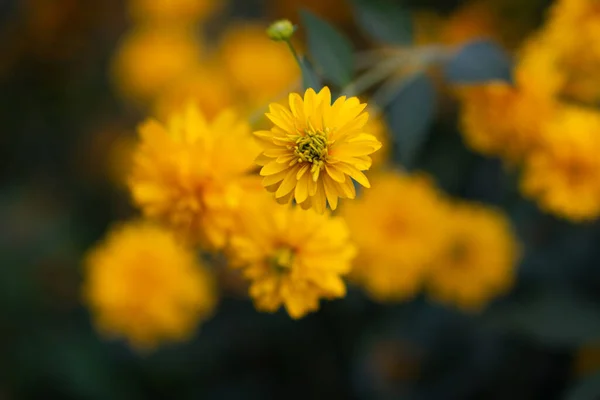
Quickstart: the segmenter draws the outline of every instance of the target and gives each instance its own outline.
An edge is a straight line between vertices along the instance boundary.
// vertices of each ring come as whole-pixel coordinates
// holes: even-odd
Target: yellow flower
[[[225,2],[221,0],[128,0],[129,6],[129,12],[133,19],[139,22],[162,22],[170,24],[182,24],[202,21],[213,15],[216,10],[222,6]]]
[[[525,195],[536,200],[544,210],[574,221],[581,221],[595,219],[600,215],[600,148],[600,115],[597,111],[571,106],[563,106],[554,118],[548,121],[545,128],[541,146],[526,159],[521,188]]]
[[[366,192],[354,202],[346,204],[340,209],[350,228],[352,240],[357,244],[359,252],[350,277],[354,281],[366,289],[370,296],[379,301],[397,301],[412,297],[421,289],[428,265],[434,261],[437,249],[441,248],[443,237],[439,227],[445,215],[445,204],[430,180],[422,175],[408,175],[398,172],[386,172],[373,177],[373,189]]]
[[[193,251],[181,246],[169,232],[146,222],[132,222],[118,227],[109,233],[106,239],[91,251],[85,262],[84,298],[92,313],[98,329],[108,336],[126,338],[133,347],[144,350],[152,348],[163,342],[184,340],[193,334],[198,323],[210,315],[216,304],[216,294],[213,280],[208,271],[198,264]]]
[[[154,104],[154,112],[156,117],[160,120],[165,120],[173,113],[190,103],[196,104],[202,111],[206,117],[211,118],[215,116],[224,109],[236,106],[237,101],[235,92],[228,75],[215,63],[207,63],[200,66],[189,74],[182,76],[166,88],[165,91],[158,96]]]
[[[266,35],[267,26],[258,24],[245,24],[241,25],[233,25],[223,36],[220,47],[220,54],[223,64],[223,68],[227,71],[235,85],[245,94],[247,101],[251,107],[262,106],[265,102],[272,101],[290,92],[296,84],[300,82],[300,70],[285,44],[274,42]]]
[[[458,204],[453,206],[440,228],[446,230],[447,239],[443,248],[432,264],[427,279],[427,287],[432,297],[442,302],[454,304],[467,310],[477,310],[483,307],[492,299],[510,288],[514,280],[515,268],[519,259],[519,246],[507,218],[500,211],[475,204]]]
[[[546,51],[553,54],[552,67],[561,71],[563,81],[559,95],[595,106],[600,99],[600,91],[599,86],[600,76],[600,6],[596,0],[560,0],[555,2],[550,11],[549,17],[538,36],[544,39]]]
[[[367,106],[354,97],[348,99],[344,96],[337,99],[332,106],[330,90],[325,86],[318,94],[312,89],[307,89],[303,99],[297,92],[289,95],[289,108],[273,103],[267,116],[275,126],[269,131],[256,131],[255,135],[263,147],[263,152],[257,160],[258,164],[263,166],[259,174],[265,177],[262,183],[268,190],[275,193],[275,198],[282,204],[289,202],[293,199],[305,209],[312,207],[319,213],[325,211],[327,202],[334,211],[338,203],[338,197],[353,199],[356,194],[353,179],[365,187],[370,187],[369,181],[363,172],[371,167],[372,161],[369,155],[381,147],[381,143],[373,136],[364,132],[364,127],[368,119],[368,114],[362,110]]]
[[[209,123],[195,106],[191,105],[182,113],[175,114],[165,127],[154,120],[148,120],[139,127],[140,142],[135,152],[133,170],[129,180],[129,185],[134,201],[142,210],[146,216],[163,222],[192,241],[207,247],[221,248],[225,245],[228,233],[233,223],[232,215],[240,205],[246,184],[254,185],[247,177],[254,167],[253,162],[258,152],[247,123],[238,119],[232,111],[224,111]]]
[[[113,59],[112,72],[114,82],[119,92],[126,98],[142,104],[150,102],[168,86],[178,78],[194,70],[200,62],[200,56],[201,42],[196,38],[191,30],[168,27],[146,27],[136,29],[130,32],[123,38]]]
[[[543,38],[532,37],[522,48],[519,55],[519,61],[515,69],[515,85],[503,82],[493,82],[481,85],[465,86],[457,91],[462,102],[461,127],[466,143],[474,150],[489,156],[499,156],[512,163],[519,162],[531,151],[538,146],[542,132],[543,121],[552,117],[556,106],[555,96],[563,83],[563,77],[554,64],[554,54]]]
[[[461,129],[467,145],[474,150],[483,154],[491,156],[501,156],[511,159],[519,157],[523,151],[524,144],[513,118],[515,106],[519,95],[516,89],[504,82],[494,82],[489,84],[463,87],[458,92],[462,105],[462,109],[460,119]]]
[[[349,233],[347,227],[342,219],[291,206],[279,207],[269,198],[259,198],[242,215],[240,230],[231,238],[231,256],[235,266],[243,269],[244,274],[250,281],[250,294],[258,310],[270,312],[274,312],[283,305],[291,317],[296,319],[318,309],[320,298],[332,299],[345,296],[346,288],[341,276],[349,272],[355,249],[349,241]]]

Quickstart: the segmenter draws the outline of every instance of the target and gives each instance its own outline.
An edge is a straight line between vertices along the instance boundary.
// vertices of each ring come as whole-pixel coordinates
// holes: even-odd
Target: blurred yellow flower
[[[253,183],[246,178],[254,167],[254,160],[258,153],[258,149],[246,122],[239,119],[233,112],[225,110],[209,123],[195,106],[189,105],[184,112],[174,114],[165,127],[151,118],[139,127],[140,140],[134,155],[133,170],[129,180],[129,185],[135,204],[141,208],[145,216],[161,221],[195,243],[211,248],[220,248],[225,245],[228,232],[233,223],[232,214],[240,205],[247,184]]]
[[[154,114],[159,120],[164,121],[174,112],[181,109],[190,103],[197,105],[206,117],[210,119],[225,109],[237,106],[237,94],[232,86],[229,76],[215,62],[203,64],[189,74],[183,76],[179,78],[165,89],[165,91],[158,96],[154,104]]]
[[[464,203],[453,205],[440,229],[447,230],[445,245],[432,264],[427,279],[427,288],[432,297],[442,302],[456,305],[466,310],[477,311],[487,304],[490,300],[508,290],[513,284],[516,266],[520,255],[519,245],[514,235],[507,217],[498,210],[480,205]]]
[[[370,156],[372,160],[372,169],[380,168],[386,164],[390,157],[391,152],[390,137],[390,132],[387,123],[384,119],[383,115],[378,115],[374,118],[370,117],[365,126],[364,131],[372,135],[382,144],[381,148]]]
[[[274,42],[266,34],[267,26],[258,24],[237,24],[230,27],[223,37],[220,46],[220,55],[225,69],[229,74],[235,85],[245,94],[246,100],[251,107],[262,106],[264,102],[275,101],[278,97],[282,97],[294,88],[295,84],[300,82],[300,70],[294,58],[285,44]]]
[[[182,24],[198,22],[206,19],[226,3],[222,0],[128,0],[129,6],[129,13],[136,22],[158,22],[172,24]]]
[[[178,78],[194,70],[199,65],[202,43],[191,30],[179,28],[150,26],[135,29],[125,35],[122,39],[113,59],[112,72],[114,83],[119,93],[127,99],[143,104],[150,102]]]
[[[554,119],[547,121],[540,148],[532,153],[526,160],[521,185],[522,190],[525,195],[537,201],[544,210],[574,221],[581,221],[594,219],[600,216],[600,149],[600,115],[597,111],[566,105],[559,109]]]
[[[440,225],[445,217],[445,204],[430,179],[422,175],[408,175],[398,172],[385,172],[373,177],[373,188],[365,192],[362,197],[353,202],[345,204],[341,209],[350,229],[352,239],[357,245],[359,253],[349,278],[365,288],[371,297],[379,301],[397,301],[413,297],[422,287],[428,266],[437,258],[437,250],[442,246],[443,234]]]
[[[356,194],[353,180],[366,187],[370,187],[369,181],[362,171],[368,170],[373,162],[369,156],[381,147],[381,143],[372,135],[365,133],[364,128],[368,120],[368,114],[362,110],[367,106],[354,97],[348,99],[344,96],[337,99],[332,106],[330,89],[325,87],[318,94],[312,89],[307,89],[303,99],[297,92],[289,95],[289,108],[273,103],[267,116],[275,126],[269,131],[258,131],[254,133],[264,149],[257,162],[262,167],[259,175],[264,176],[263,185],[270,191],[275,193],[275,198],[282,204],[289,203],[293,199],[305,209],[313,208],[320,213],[325,212],[327,202],[333,211],[337,207],[338,197],[353,199]]]
[[[489,84],[460,87],[457,92],[462,105],[460,124],[464,139],[469,147],[476,151],[489,156],[504,156],[510,159],[518,158],[524,150],[525,144],[516,125],[513,117],[518,96],[518,91],[506,82],[494,82]]]
[[[332,299],[345,296],[346,288],[341,276],[349,272],[356,248],[350,243],[348,228],[341,218],[289,206],[279,207],[270,197],[256,196],[256,199],[241,216],[240,228],[231,238],[231,256],[234,265],[242,269],[245,276],[251,282],[249,292],[254,301],[256,308],[261,311],[274,312],[283,305],[291,317],[296,319],[318,309],[320,298]]]
[[[563,83],[563,76],[554,65],[554,54],[542,38],[533,37],[525,43],[519,52],[518,63],[514,70],[515,85],[499,81],[480,85],[464,86],[458,89],[459,98],[462,102],[461,127],[466,143],[474,150],[489,156],[499,156],[512,163],[519,162],[538,145],[541,137],[543,121],[553,116],[557,101],[554,97]]]
[[[119,226],[111,231],[103,241],[91,250],[85,262],[85,280],[83,290],[84,300],[91,310],[94,321],[100,331],[108,336],[126,338],[133,347],[142,350],[148,350],[166,341],[183,341],[193,334],[197,324],[211,314],[216,304],[216,293],[213,279],[209,272],[197,263],[194,252],[180,245],[171,233],[147,222],[133,222]]]

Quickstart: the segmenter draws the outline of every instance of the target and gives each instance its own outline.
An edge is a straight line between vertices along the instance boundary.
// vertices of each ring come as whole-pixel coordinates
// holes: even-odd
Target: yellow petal
[[[346,178],[343,172],[335,167],[334,165],[325,164],[325,167],[327,175],[337,182],[342,183],[344,182]]]
[[[280,172],[288,169],[290,167],[286,164],[283,164],[272,161],[272,162],[262,167],[260,174],[262,176],[266,176],[279,173]]]
[[[297,170],[296,168],[290,168],[290,169],[286,176],[282,182],[280,187],[278,189],[275,194],[276,198],[280,198],[289,194],[295,187],[298,182],[296,178]]]
[[[269,186],[273,185],[282,181],[286,176],[288,172],[287,170],[286,170],[281,171],[281,172],[264,177],[262,181],[262,185],[266,187]]]
[[[307,199],[308,195],[308,182],[310,179],[309,175],[304,175],[302,178],[297,181],[295,189],[295,199],[297,203],[301,203],[305,201]]]
[[[322,180],[321,180],[317,182],[317,189],[315,193],[315,195],[312,200],[313,204],[315,210],[320,214],[324,213],[324,212],[326,208],[326,198],[325,191]]]
[[[326,197],[329,204],[332,210],[336,210],[338,203],[338,196],[337,191],[335,185],[332,181],[329,176],[324,176],[323,180]]]

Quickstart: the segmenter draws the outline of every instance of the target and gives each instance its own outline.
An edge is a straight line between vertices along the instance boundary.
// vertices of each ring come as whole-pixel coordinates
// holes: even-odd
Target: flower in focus
[[[365,133],[364,128],[368,120],[368,114],[362,110],[367,106],[354,97],[348,99],[342,95],[332,106],[330,90],[326,86],[318,94],[312,89],[307,89],[303,99],[297,92],[289,95],[289,109],[276,103],[270,104],[270,111],[267,116],[275,126],[269,131],[258,131],[254,133],[263,148],[263,152],[256,160],[262,167],[259,175],[264,176],[263,185],[270,191],[275,193],[275,198],[282,204],[289,203],[293,199],[305,209],[313,208],[320,213],[324,212],[327,202],[333,211],[337,206],[339,198],[354,198],[356,194],[353,179],[365,187],[370,187],[369,181],[363,172],[371,167],[372,161],[369,155],[381,148],[381,143],[372,135]]]
[[[86,260],[84,298],[92,313],[98,329],[109,336],[126,338],[133,347],[140,349],[150,349],[165,341],[183,341],[191,335],[199,322],[210,315],[216,304],[216,294],[213,280],[209,272],[197,263],[194,252],[180,245],[171,233],[146,222],[134,222],[120,226],[109,233],[106,239],[90,252]]]
[[[274,42],[265,34],[266,26],[258,24],[245,24],[243,25],[234,25],[225,33],[220,46],[220,56],[223,63],[223,67],[227,71],[234,83],[245,95],[251,106],[262,106],[264,102],[270,101],[283,96],[291,91],[296,82],[300,82],[300,69],[284,44]]]
[[[223,0],[128,0],[129,6],[129,12],[133,19],[139,22],[163,22],[171,24],[179,24],[192,23],[204,20],[213,15],[215,11],[225,3]]]
[[[437,255],[436,249],[442,248],[443,232],[439,227],[441,220],[445,219],[445,204],[430,180],[423,175],[408,175],[398,172],[387,172],[373,177],[374,188],[364,193],[360,199],[345,205],[340,209],[350,228],[352,240],[357,244],[359,252],[350,277],[354,281],[364,287],[370,296],[379,301],[397,301],[412,297],[420,290],[427,272],[427,266],[432,263]]]
[[[169,27],[149,27],[136,29],[128,33],[122,40],[113,60],[112,70],[114,82],[118,90],[125,98],[144,104],[150,102],[170,84],[180,77],[194,70],[200,62],[200,54],[201,42],[196,38],[191,30]]]
[[[525,195],[536,200],[545,210],[574,221],[581,221],[594,219],[600,216],[600,159],[598,155],[600,151],[600,114],[595,111],[573,106],[563,106],[554,118],[547,122],[541,146],[526,159],[521,185],[521,189]]]
[[[214,63],[205,63],[190,73],[181,77],[167,87],[156,99],[154,103],[154,112],[156,117],[162,121],[167,120],[170,115],[190,103],[196,104],[207,118],[212,118],[224,109],[236,106],[236,94],[227,74]]]
[[[253,196],[258,199],[241,215],[241,227],[231,240],[231,255],[234,265],[242,269],[245,276],[251,282],[249,291],[257,309],[261,311],[274,312],[283,305],[291,317],[296,319],[318,309],[320,298],[330,299],[344,297],[347,289],[341,277],[349,272],[356,248],[349,242],[349,230],[341,218],[289,206],[283,207],[276,206],[271,198],[264,196]]]
[[[442,302],[453,304],[467,310],[479,310],[496,296],[508,290],[513,283],[516,265],[519,258],[519,246],[506,216],[497,210],[474,204],[458,204],[453,206],[446,219],[447,239],[443,248],[431,265],[427,280],[427,287],[432,297]]]
[[[224,246],[230,229],[233,223],[232,216],[240,205],[244,192],[254,186],[253,180],[248,178],[258,151],[247,123],[241,120],[231,111],[223,111],[209,123],[195,106],[191,105],[183,112],[175,114],[166,126],[150,119],[140,126],[139,131],[141,140],[135,152],[132,173],[129,180],[129,186],[135,204],[140,207],[147,217],[159,220],[193,242],[211,248],[220,248]]]

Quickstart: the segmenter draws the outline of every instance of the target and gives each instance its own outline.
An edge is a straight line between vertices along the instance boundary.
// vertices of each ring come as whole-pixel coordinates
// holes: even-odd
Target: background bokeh
[[[221,293],[217,309],[187,343],[167,344],[151,352],[137,352],[120,341],[106,339],[94,329],[90,313],[81,301],[82,263],[87,250],[105,235],[112,223],[136,216],[125,182],[136,126],[150,114],[162,119],[194,93],[204,93],[196,100],[207,115],[230,106],[260,125],[263,105],[299,88],[300,72],[284,45],[269,43],[263,30],[275,17],[300,22],[299,9],[306,8],[346,33],[363,56],[379,45],[359,28],[350,1],[274,0],[191,1],[200,8],[148,11],[148,1],[8,0],[0,1],[0,262],[0,399],[146,399],[150,398],[257,399],[600,399],[600,225],[593,219],[580,224],[543,211],[520,193],[518,169],[497,155],[469,149],[462,134],[460,98],[435,67],[426,72],[438,96],[431,98],[418,82],[386,111],[391,129],[382,149],[391,164],[429,173],[441,189],[452,197],[499,207],[510,219],[523,250],[512,289],[475,314],[419,295],[401,302],[378,303],[351,284],[345,299],[322,303],[320,311],[294,321],[283,310],[274,314],[258,313],[245,295],[245,286],[237,275],[221,270],[216,271]],[[413,20],[413,46],[458,46],[484,36],[511,58],[546,17],[551,0],[412,1],[394,2]],[[574,94],[596,108],[595,96],[574,85],[565,97]],[[307,49],[303,26],[299,26],[297,49]],[[576,72],[588,79],[586,88],[600,85],[585,69]],[[397,132],[428,132],[415,142]],[[479,74],[480,54],[465,61]],[[431,113],[429,121],[405,119]],[[148,42],[127,46],[140,37]],[[393,129],[406,122],[406,131]]]

